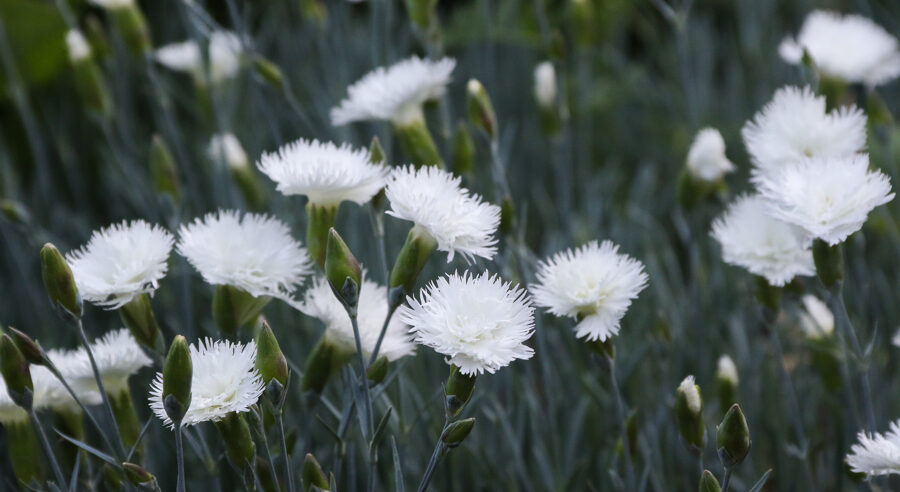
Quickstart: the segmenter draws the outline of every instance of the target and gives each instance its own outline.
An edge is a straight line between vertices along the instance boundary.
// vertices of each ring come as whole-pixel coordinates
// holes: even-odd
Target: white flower
[[[549,108],[554,106],[556,102],[557,89],[556,74],[553,64],[548,60],[537,65],[534,70],[534,96],[539,105],[544,108]]]
[[[757,172],[765,172],[777,169],[787,163],[807,157],[837,157],[864,151],[866,146],[866,117],[860,109],[854,106],[841,108],[826,112],[826,102],[824,96],[816,96],[808,87],[802,88],[789,86],[776,90],[772,100],[745,125],[742,131],[744,141]]]
[[[450,58],[443,58],[439,60],[424,60],[414,56],[396,63],[387,68],[380,67],[369,73],[347,88],[348,97],[341,102],[339,106],[332,108],[330,113],[332,124],[338,126],[357,121],[370,120],[390,120],[399,125],[423,120],[422,105],[426,101],[438,98],[444,94],[456,61]]]
[[[400,219],[412,221],[421,233],[427,234],[436,241],[438,250],[448,252],[448,263],[458,252],[470,263],[476,255],[490,260],[496,252],[497,240],[494,236],[500,221],[500,207],[483,202],[478,194],[471,193],[460,185],[462,179],[435,167],[424,167],[416,170],[412,165],[394,170],[389,179],[385,192],[392,208],[386,213]]]
[[[238,72],[240,67],[242,50],[240,38],[232,32],[226,31],[216,31],[210,34],[208,44],[209,78],[212,83],[218,83],[234,77]],[[164,46],[156,50],[155,55],[156,60],[163,65],[173,70],[189,73],[199,81],[206,81],[206,72],[204,68],[201,48],[195,40],[181,42]]]
[[[68,31],[65,38],[67,47],[67,52],[70,60],[73,64],[91,57],[91,49],[89,44],[82,33],[78,29],[73,29]]]
[[[235,412],[239,413],[248,411],[251,406],[256,403],[263,391],[263,381],[255,367],[257,351],[256,344],[252,340],[245,345],[228,341],[216,341],[208,338],[190,346],[190,353],[192,365],[191,402],[182,422],[182,426],[189,426],[208,421],[218,421],[230,413]],[[163,376],[160,371],[152,383],[150,390],[150,407],[159,419],[170,428],[174,428],[174,424],[166,413],[162,400]]]
[[[319,277],[305,293],[303,303],[297,306],[302,312],[321,321],[326,327],[325,336],[341,345],[345,349],[353,354],[356,350],[354,335],[350,319],[343,305],[337,298],[326,280]],[[358,310],[358,326],[363,352],[368,356],[373,351],[388,312],[387,288],[364,278],[360,291]],[[392,361],[415,353],[415,347],[408,332],[408,327],[396,317],[392,317],[378,353],[385,356]]]
[[[677,389],[678,392],[683,394],[687,403],[689,410],[694,414],[700,413],[702,406],[702,402],[700,394],[693,375],[689,375],[684,378]]]
[[[88,2],[98,7],[106,9],[114,9],[123,8],[131,6],[135,4],[135,0],[88,0]]]
[[[747,269],[750,273],[764,277],[771,285],[782,286],[789,282],[796,276],[815,276],[815,268],[811,250],[804,231],[798,227],[778,220],[769,215],[766,201],[758,195],[742,195],[735,200],[720,217],[713,222],[711,236],[721,244],[723,259],[726,263]]]
[[[81,248],[68,254],[66,259],[70,266],[80,294],[86,300],[107,309],[116,309],[128,303],[135,297],[142,294],[152,294],[167,271],[167,261],[173,245],[173,236],[163,228],[140,220],[124,221],[93,232],[87,244]]]
[[[815,296],[810,294],[806,294],[801,298],[805,309],[801,316],[801,326],[805,334],[811,338],[816,338],[828,336],[832,334],[835,326],[835,322],[833,314],[825,303]]]
[[[485,372],[492,373],[517,359],[530,359],[534,350],[523,344],[534,332],[534,310],[525,290],[504,281],[498,276],[491,276],[487,273],[474,277],[467,272],[462,275],[453,274],[442,277],[431,283],[421,292],[419,301],[409,296],[406,305],[400,307],[397,312],[399,319],[411,326],[416,342],[430,347],[448,357],[448,363],[458,366],[462,374],[475,375]]]
[[[717,362],[716,378],[727,381],[735,385],[739,382],[738,371],[734,362],[730,356],[726,355],[722,355]]]
[[[778,49],[783,60],[793,64],[801,64],[804,50],[808,53],[817,69],[827,76],[850,82],[860,82],[872,87],[886,83],[900,75],[900,52],[897,40],[884,29],[867,18],[857,15],[844,15],[834,12],[815,10],[808,15],[796,39],[786,38]]]
[[[232,169],[239,169],[249,166],[249,159],[240,142],[233,133],[222,133],[215,135],[211,138],[207,149],[207,153],[211,159],[224,163]]]
[[[701,181],[712,182],[718,181],[727,173],[734,171],[735,167],[729,160],[725,154],[725,142],[720,132],[714,128],[704,128],[697,133],[690,147],[686,160],[687,168],[691,176]]]
[[[122,328],[107,333],[99,339],[91,343],[91,349],[105,389],[109,394],[115,395],[128,389],[128,378],[138,372],[141,368],[150,366],[153,362],[144,352],[128,330]],[[93,392],[95,396],[84,398],[99,402],[100,397],[89,357],[83,346],[74,351],[62,352],[54,351],[48,355],[80,398]]]
[[[389,171],[384,165],[369,163],[369,151],[346,144],[338,146],[331,142],[321,142],[314,140],[301,139],[283,146],[273,153],[263,153],[257,165],[260,170],[277,183],[277,190],[286,195],[306,195],[310,202],[320,205],[336,205],[345,200],[361,204],[367,202],[383,188]]]
[[[847,455],[846,460],[852,470],[858,473],[864,473],[869,476],[875,476],[893,474],[900,474],[900,420],[890,424],[890,429],[886,434],[859,432],[858,437],[858,443],[851,446],[851,453]]]
[[[289,228],[279,220],[268,216],[249,213],[242,215],[234,210],[218,210],[180,228],[177,249],[201,274],[206,282],[213,285],[229,285],[243,290],[255,297],[267,296],[284,299],[290,298],[296,287],[311,270],[310,260],[306,249],[291,237]]]
[[[547,309],[552,315],[576,319],[583,317],[575,327],[577,337],[593,341],[604,341],[618,333],[620,329],[620,322],[631,303],[647,285],[648,277],[641,262],[629,256],[618,253],[618,246],[610,241],[592,241],[576,249],[570,249],[560,252],[538,264],[537,275],[538,284],[529,286],[536,304]]]
[[[858,154],[839,158],[809,158],[793,162],[771,173],[755,176],[754,180],[761,195],[769,201],[769,212],[776,218],[803,228],[811,238],[818,238],[832,245],[838,244],[863,226],[869,211],[894,199],[889,178],[880,171],[870,171],[868,154]]]

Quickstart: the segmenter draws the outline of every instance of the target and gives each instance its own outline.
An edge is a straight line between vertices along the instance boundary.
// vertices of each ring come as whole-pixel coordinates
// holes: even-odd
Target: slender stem
[[[417,490],[417,492],[423,492],[427,490],[437,465],[446,450],[446,446],[439,436],[438,441],[432,454]],[[448,426],[445,424],[444,429]],[[443,435],[443,430],[440,434]]]
[[[293,477],[293,469],[287,449],[284,427],[283,416],[283,412],[279,411],[277,420],[278,422],[278,429],[281,446],[282,455],[285,462],[286,473],[288,484],[288,492],[295,492],[295,487]]]
[[[103,385],[101,376],[98,368],[89,342],[85,333],[81,319],[78,319],[77,324],[79,334],[88,356],[96,383],[102,399],[103,404],[106,409],[109,422],[114,428],[118,428],[116,419],[108,396]],[[115,441],[118,447],[117,454],[120,456],[126,456],[125,447],[120,434],[116,432],[117,439]]]
[[[68,482],[66,480],[62,472],[59,464],[51,447],[41,424],[33,408],[29,408],[27,411],[40,441],[43,451],[51,465],[53,471],[58,484],[61,487],[65,487]]]
[[[723,492],[727,492],[729,487],[731,476],[732,470],[730,467],[725,469],[725,473],[723,478],[722,491]]]
[[[367,441],[372,437],[374,425],[374,420],[371,397],[369,387],[366,371],[366,365],[361,342],[358,323],[358,319],[354,308],[354,312],[347,311],[350,317],[353,330],[359,368],[359,380],[363,394],[364,413],[363,418],[363,438]],[[373,459],[370,452],[366,456],[369,463],[369,471],[370,475],[369,480],[370,490],[374,490],[374,468],[372,465]]]
[[[266,459],[273,484],[278,484],[277,472],[274,465],[269,448],[268,440],[266,434],[265,427],[263,421],[264,416],[263,416],[261,407],[255,410],[257,427],[263,446],[264,458]],[[289,464],[286,468],[290,469]]]
[[[176,492],[186,492],[185,483],[184,458],[182,435],[182,427],[180,423],[178,423],[175,432],[176,448],[177,470],[177,483]]]
[[[863,402],[866,414],[866,428],[870,431],[875,430],[875,422],[870,384],[868,378],[868,368],[867,363],[864,359],[864,353],[859,341],[855,330],[849,318],[843,295],[842,281],[837,281],[829,291],[829,306],[835,317],[835,322],[844,340],[849,339],[853,350],[856,362]],[[846,341],[844,345],[846,352]]]
[[[86,408],[69,384],[61,374],[58,369],[49,358],[44,355],[44,365],[60,382],[82,411],[88,418],[92,424],[97,430],[105,445],[109,447],[111,452],[115,453],[115,448],[103,428],[97,421],[93,415]]]
[[[370,356],[369,363],[370,365],[374,363],[377,358],[379,354],[380,349],[391,319],[398,306],[392,305],[389,304],[388,312],[385,319],[374,348]]]
[[[633,466],[631,460],[630,444],[628,436],[626,419],[625,414],[625,403],[616,378],[615,369],[615,360],[610,357],[606,357],[609,365],[611,383],[616,401],[617,411],[618,418],[622,433],[623,450],[626,470],[626,485],[629,486],[634,483],[634,477]]]

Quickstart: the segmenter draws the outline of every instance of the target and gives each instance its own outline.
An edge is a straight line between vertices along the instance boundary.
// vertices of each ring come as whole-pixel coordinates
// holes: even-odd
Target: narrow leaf
[[[761,478],[747,491],[749,492],[760,492],[767,481],[772,472],[772,469],[767,470]]]

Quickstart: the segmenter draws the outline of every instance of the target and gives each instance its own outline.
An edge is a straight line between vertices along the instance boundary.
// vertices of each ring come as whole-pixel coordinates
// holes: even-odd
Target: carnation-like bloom
[[[226,31],[215,31],[210,34],[208,42],[209,80],[214,84],[234,77],[238,72],[240,68],[242,49],[240,38],[232,32]],[[164,46],[156,50],[155,57],[158,62],[172,70],[189,73],[198,81],[206,80],[206,71],[200,45],[193,39]]]
[[[534,309],[525,290],[488,273],[474,276],[467,272],[461,275],[455,273],[437,279],[421,291],[419,299],[407,297],[407,305],[400,306],[396,316],[411,327],[416,342],[430,347],[448,357],[448,363],[457,366],[462,374],[477,375],[485,372],[492,373],[517,359],[530,359],[534,351],[523,343],[534,333]]]
[[[383,164],[373,164],[369,162],[369,152],[361,148],[354,148],[347,144],[339,146],[331,142],[320,142],[316,140],[301,139],[283,146],[273,153],[263,153],[257,165],[260,170],[276,182],[278,191],[286,195],[306,195],[311,203],[324,206],[335,206],[346,200],[361,204],[367,202],[383,188],[389,171]]]
[[[618,246],[610,241],[592,241],[578,248],[562,251],[539,263],[537,269],[537,284],[529,286],[536,304],[547,309],[552,315],[580,319],[575,328],[577,337],[593,341],[604,341],[618,333],[620,329],[620,322],[631,303],[647,285],[648,277],[641,262],[627,255],[618,253]]]
[[[91,57],[91,49],[89,44],[82,33],[78,29],[73,29],[68,31],[65,38],[69,59],[73,64]]]
[[[128,330],[123,328],[108,332],[90,345],[105,390],[112,395],[128,390],[128,378],[143,368],[151,365],[152,361],[144,352]],[[98,391],[89,357],[83,346],[76,350],[66,352],[52,351],[48,354],[61,373],[79,397]],[[101,396],[97,392],[96,396],[88,397],[88,400],[99,401]]]
[[[727,355],[722,355],[718,360],[716,374],[717,379],[728,381],[735,385],[737,384],[739,380],[737,367],[731,357]]]
[[[684,395],[689,409],[692,413],[697,414],[702,410],[702,400],[693,375],[689,375],[684,378],[677,389],[678,392]]]
[[[552,62],[546,61],[537,65],[534,70],[534,95],[538,105],[544,108],[548,108],[554,106],[556,102],[557,90],[556,73]]]
[[[802,297],[802,301],[804,308],[800,318],[802,328],[807,337],[814,338],[827,337],[833,333],[835,325],[834,315],[825,303],[815,296],[810,294],[807,294]]]
[[[79,292],[84,299],[107,309],[117,309],[141,294],[152,294],[167,271],[167,261],[173,245],[173,236],[163,228],[140,220],[126,221],[95,231],[85,246],[68,254],[66,259],[72,270]]]
[[[691,176],[701,181],[712,182],[720,180],[727,173],[734,171],[735,167],[727,157],[725,153],[725,142],[720,132],[714,128],[704,128],[697,133],[691,145],[687,156],[686,165]]]
[[[218,210],[180,228],[177,249],[201,274],[206,282],[213,285],[229,285],[243,290],[255,297],[267,296],[284,299],[290,298],[297,287],[311,271],[311,265],[307,250],[291,237],[289,228],[282,222],[274,218],[263,215],[249,213],[242,215],[234,210]]]
[[[500,207],[483,202],[480,196],[462,187],[460,178],[434,167],[424,167],[417,170],[412,165],[394,170],[389,179],[385,192],[390,204],[389,215],[413,222],[419,233],[428,235],[436,241],[438,249],[447,253],[449,263],[457,252],[471,263],[476,255],[490,260],[496,252],[497,240],[494,236],[500,221]]]
[[[211,159],[226,164],[229,168],[234,169],[244,168],[249,166],[249,159],[245,151],[240,142],[234,134],[230,133],[222,133],[215,135],[211,138],[207,149],[207,153]]]
[[[815,268],[811,250],[805,232],[800,228],[769,216],[766,200],[758,195],[742,195],[735,200],[720,217],[713,222],[711,236],[721,244],[723,259],[726,263],[747,269],[750,273],[764,277],[773,286],[783,286],[797,276],[815,276]]]
[[[263,381],[255,367],[257,352],[256,344],[252,340],[245,345],[228,341],[215,341],[209,337],[189,346],[192,365],[191,402],[182,422],[182,426],[189,426],[208,421],[218,421],[231,412],[241,413],[248,411],[250,407],[256,403],[264,389]],[[160,371],[151,385],[149,399],[151,408],[158,418],[169,428],[175,427],[165,410],[162,397],[163,385],[163,376]]]
[[[424,102],[438,98],[444,94],[451,79],[451,74],[457,62],[451,58],[436,60],[421,59],[415,56],[396,63],[387,68],[380,67],[369,73],[347,88],[348,96],[338,106],[331,109],[331,120],[333,125],[338,126],[357,121],[374,120],[390,120],[399,125],[403,125],[423,120],[422,106]]]
[[[810,238],[818,238],[832,245],[843,242],[847,237],[861,228],[869,213],[876,207],[891,201],[894,196],[888,176],[877,170],[869,170],[869,158],[865,153],[842,157],[820,158],[809,158],[793,162],[771,173],[755,176],[754,180],[761,195],[769,201],[769,212],[776,218],[803,228]]]
[[[851,453],[847,455],[846,460],[853,472],[864,473],[869,476],[875,476],[893,474],[900,474],[900,421],[896,421],[890,424],[890,429],[886,434],[861,432],[858,435],[858,443],[851,446]]]
[[[765,172],[776,169],[789,162],[808,157],[837,157],[864,151],[866,146],[866,117],[860,109],[854,106],[838,108],[827,113],[825,96],[816,96],[809,87],[800,88],[789,86],[778,89],[770,102],[754,116],[753,120],[747,122],[742,131],[744,141],[757,172]]]
[[[780,55],[786,61],[793,64],[801,64],[804,51],[809,55],[818,70],[827,76],[853,83],[864,83],[869,86],[877,86],[890,81],[900,75],[900,54],[897,39],[884,29],[867,18],[857,15],[842,15],[835,12],[816,10],[808,15],[796,39],[788,38],[784,40],[779,48]]]
[[[351,353],[356,351],[355,339],[350,319],[343,305],[337,298],[325,278],[318,278],[305,293],[303,303],[298,305],[299,309],[309,316],[319,319],[326,327],[325,336]],[[364,278],[360,291],[358,310],[358,325],[362,348],[366,355],[372,354],[388,312],[387,291],[386,287]],[[396,317],[392,317],[378,353],[385,356],[392,361],[415,353],[415,346],[408,331],[408,326]]]

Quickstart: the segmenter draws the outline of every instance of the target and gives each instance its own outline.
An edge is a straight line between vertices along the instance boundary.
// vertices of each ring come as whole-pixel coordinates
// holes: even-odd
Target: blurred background
[[[610,239],[645,263],[651,282],[626,315],[617,343],[617,373],[630,411],[631,451],[641,490],[695,490],[702,466],[681,441],[672,411],[676,385],[692,373],[703,390],[709,438],[725,410],[716,397],[714,373],[718,356],[731,355],[740,373],[738,399],[749,422],[754,448],[733,479],[734,490],[747,490],[768,468],[774,470],[764,490],[856,490],[842,464],[857,431],[848,387],[829,389],[813,363],[815,349],[799,328],[800,292],[820,293],[815,278],[794,284],[776,326],[764,325],[754,299],[754,281],[745,271],[722,264],[719,248],[708,235],[710,222],[736,194],[749,190],[749,163],[739,130],[781,85],[816,83],[810,75],[780,59],[776,48],[785,36],[795,34],[807,13],[818,7],[863,15],[900,36],[900,1],[717,0],[440,0],[430,28],[413,25],[403,2],[388,0],[362,2],[295,0],[185,2],[178,0],[139,1],[150,37],[136,42],[120,29],[110,11],[76,0],[0,0],[0,323],[17,327],[49,347],[75,347],[77,335],[52,313],[41,283],[38,250],[48,240],[67,253],[85,243],[93,230],[126,219],[143,218],[171,229],[219,207],[269,212],[289,224],[299,240],[305,228],[302,198],[280,196],[266,177],[253,168],[251,193],[226,164],[206,152],[212,134],[234,132],[252,161],[294,138],[316,138],[365,146],[378,135],[393,165],[404,159],[385,122],[332,127],[327,112],[345,96],[348,85],[373,68],[411,56],[453,56],[458,62],[447,97],[427,110],[429,125],[448,163],[454,130],[465,117],[465,82],[480,79],[493,101],[499,123],[500,149],[517,217],[515,233],[504,238],[496,261],[474,265],[522,283],[531,282],[536,260],[592,239]],[[574,338],[570,321],[539,314],[535,357],[483,378],[468,411],[479,420],[472,435],[441,464],[433,490],[624,490],[621,436],[606,365]],[[890,341],[900,323],[899,200],[875,211],[866,228],[848,241],[848,309],[863,342],[872,344],[870,377],[879,429],[900,416],[896,376],[900,352]],[[396,378],[377,404],[395,408],[388,432],[395,439],[407,488],[418,482],[442,422],[440,383],[446,378],[446,364],[424,347],[414,357],[395,365]],[[167,340],[180,332],[192,340],[217,333],[209,315],[212,290],[180,256],[172,255],[168,275],[152,301]],[[161,65],[135,45],[202,40],[217,28],[235,31],[242,39],[241,69],[227,81],[210,85]],[[727,177],[728,191],[687,209],[679,204],[676,186],[692,136],[705,125],[720,128],[737,171]],[[311,451],[330,472],[335,441],[326,428],[339,418],[341,386],[334,380],[321,401],[292,388],[289,426],[296,431],[295,458]],[[264,311],[292,364],[300,368],[323,328],[277,300]],[[230,471],[211,426],[204,430],[211,449],[187,449],[190,490],[231,490]],[[900,135],[891,119],[870,124],[869,146],[873,163],[898,183]],[[365,264],[378,264],[366,210],[344,204],[338,229]],[[174,488],[174,452],[170,432],[154,423],[146,440],[146,467],[159,477],[164,490]],[[534,66],[549,59],[555,65],[560,95],[559,120],[548,126],[533,96]],[[77,25],[94,50],[97,91],[91,91],[66,53],[65,34]],[[466,186],[498,204],[488,150],[478,142],[474,169],[463,176]],[[342,490],[357,490],[364,481],[362,446],[353,443],[338,482]],[[801,408],[787,398],[768,330],[778,330]],[[118,315],[88,306],[84,325],[94,337],[119,326]],[[396,257],[409,224],[386,218],[388,259]],[[171,151],[175,177],[151,167],[154,137]],[[381,489],[392,490],[396,482],[389,446],[383,446],[379,469]],[[435,254],[421,280],[467,266]],[[878,88],[892,115],[900,111],[900,82]],[[713,441],[702,455],[707,467],[721,476]],[[154,371],[146,370],[132,384],[140,401]],[[10,477],[4,448],[0,448],[0,476]],[[875,485],[889,491],[900,483],[884,480]],[[149,418],[149,407],[138,401],[139,416]]]

